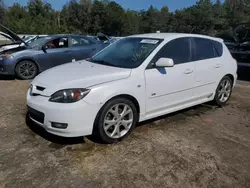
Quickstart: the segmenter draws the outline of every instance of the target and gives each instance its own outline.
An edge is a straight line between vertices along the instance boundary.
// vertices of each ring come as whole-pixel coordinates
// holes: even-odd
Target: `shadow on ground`
[[[207,103],[195,106],[182,110],[168,114],[158,117],[148,120],[138,123],[137,127],[138,126],[143,126],[147,124],[151,124],[160,121],[158,122],[165,120],[173,121],[178,120],[185,120],[187,117],[192,116],[199,116],[202,114],[206,113],[206,112],[214,109],[219,107],[213,105],[212,102],[209,102]]]
[[[15,80],[15,77],[14,76],[4,75],[0,75],[0,80]]]
[[[212,110],[216,107],[208,103],[207,104],[199,105],[186,109],[180,111],[165,115],[145,121],[141,122],[137,124],[137,127],[144,126],[155,123],[157,124],[160,123],[164,123],[167,119],[167,121],[184,120],[189,116],[198,116],[210,110]],[[53,143],[61,145],[72,145],[85,143],[84,138],[85,137],[77,137],[67,138],[54,135],[49,133],[44,129],[33,122],[28,118],[28,115],[26,115],[26,124],[33,132],[37,134],[41,137]],[[87,136],[87,138],[93,142],[100,144],[104,144],[101,141],[91,136]]]

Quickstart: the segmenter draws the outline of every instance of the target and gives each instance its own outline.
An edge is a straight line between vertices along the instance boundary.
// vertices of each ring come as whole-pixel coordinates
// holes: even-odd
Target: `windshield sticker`
[[[144,39],[139,43],[152,44],[156,44],[160,41],[158,40],[152,40],[148,39]]]

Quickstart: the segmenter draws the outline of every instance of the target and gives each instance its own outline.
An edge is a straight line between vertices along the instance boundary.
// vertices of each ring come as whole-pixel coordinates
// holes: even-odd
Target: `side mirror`
[[[42,49],[44,53],[47,53],[46,46],[44,45],[40,48]]]
[[[173,67],[174,65],[174,63],[173,59],[167,58],[160,58],[155,64],[156,67]]]

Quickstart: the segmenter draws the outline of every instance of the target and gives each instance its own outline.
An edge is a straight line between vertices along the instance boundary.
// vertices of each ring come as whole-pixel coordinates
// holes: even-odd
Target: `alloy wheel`
[[[133,124],[133,112],[132,108],[128,105],[123,103],[119,103],[111,107],[106,114],[104,120],[103,127],[105,132],[107,136],[111,138],[116,139],[120,138],[127,134],[131,128]]]
[[[218,97],[220,101],[220,102],[224,103],[225,102],[229,99],[231,92],[232,87],[231,86],[231,82],[228,80],[226,79],[222,81],[219,87],[218,93]]]
[[[19,68],[19,72],[22,77],[26,78],[33,77],[36,73],[36,68],[34,64],[35,63],[31,63],[28,62],[21,64]]]

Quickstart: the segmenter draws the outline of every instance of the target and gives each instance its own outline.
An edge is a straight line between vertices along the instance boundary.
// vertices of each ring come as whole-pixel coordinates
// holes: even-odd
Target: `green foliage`
[[[0,0],[0,23],[2,23],[4,18],[5,13],[5,9],[3,1],[4,0]]]
[[[56,11],[52,8],[50,4],[40,0],[29,0],[26,6],[22,6],[17,3],[6,9],[2,0],[0,0],[0,22],[10,28],[17,33],[38,34],[71,33],[94,34],[101,32],[109,35],[120,36],[142,33],[147,33],[159,31],[164,32],[175,32],[198,33],[213,35],[221,33],[227,33],[231,31],[231,25],[239,23],[250,22],[250,0],[226,0],[222,2],[219,0],[214,1],[210,0],[200,0],[194,5],[171,13],[166,5],[160,11],[152,6],[147,10],[136,11],[130,10],[124,10],[120,5],[113,1],[107,0],[71,0],[63,6],[62,10]]]

